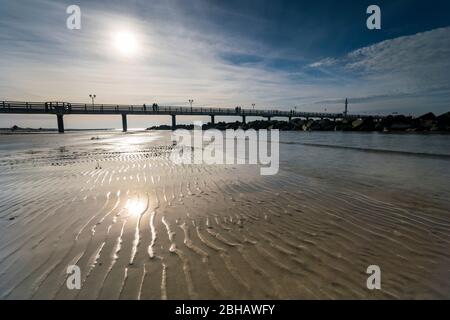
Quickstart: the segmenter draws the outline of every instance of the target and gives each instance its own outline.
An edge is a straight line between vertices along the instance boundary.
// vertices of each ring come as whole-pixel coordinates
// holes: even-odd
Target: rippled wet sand
[[[117,141],[108,140],[109,147],[101,148],[101,140],[93,146],[42,151],[13,152],[0,158],[0,298],[5,299],[237,299],[450,298],[450,219],[448,205],[413,192],[407,194],[343,180],[339,182],[310,177],[284,170],[274,177],[261,177],[256,166],[223,166],[175,165],[169,159],[171,146],[164,138],[133,148],[117,148]],[[366,268],[370,265],[379,265],[382,271],[382,290],[372,292],[366,288]],[[81,267],[82,290],[66,289],[66,271],[68,264]],[[117,138],[128,139],[131,135]]]

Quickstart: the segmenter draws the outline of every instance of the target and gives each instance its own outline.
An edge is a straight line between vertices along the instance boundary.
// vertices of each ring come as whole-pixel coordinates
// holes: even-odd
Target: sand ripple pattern
[[[447,203],[413,194],[388,194],[350,184],[330,185],[323,181],[285,172],[273,177],[260,177],[256,167],[175,165],[169,160],[170,144],[132,152],[114,152],[98,151],[71,153],[10,156],[0,161],[0,299],[47,299],[274,299],[411,298],[450,298],[450,218]],[[374,264],[382,267],[382,291],[369,291],[366,287],[366,267]],[[82,269],[82,290],[68,290],[66,286],[66,266],[75,264]]]

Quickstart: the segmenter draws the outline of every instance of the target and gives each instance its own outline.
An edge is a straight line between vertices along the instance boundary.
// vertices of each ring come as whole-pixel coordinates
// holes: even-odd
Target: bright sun
[[[114,35],[114,45],[118,52],[124,56],[128,57],[134,55],[137,51],[138,43],[137,45],[137,40],[134,34],[130,32],[126,31],[119,31],[121,32],[116,32]]]

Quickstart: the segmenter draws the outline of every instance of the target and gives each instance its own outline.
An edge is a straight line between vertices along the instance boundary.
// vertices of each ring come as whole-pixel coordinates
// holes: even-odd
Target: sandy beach
[[[304,146],[318,153],[316,168],[311,167],[313,162],[296,162],[284,157],[276,176],[261,176],[257,166],[241,165],[177,165],[168,158],[172,149],[169,132],[139,132],[135,133],[102,132],[98,133],[69,133],[65,135],[33,135],[1,136],[0,171],[0,299],[344,299],[448,298],[450,287],[450,220],[447,190],[428,190],[424,179],[424,190],[379,183],[368,179],[356,180],[357,174],[328,175],[323,148]],[[376,264],[382,268],[382,290],[371,291],[366,288],[367,266]],[[66,285],[68,265],[78,265],[81,270],[81,290],[69,290]],[[412,161],[403,155],[375,153],[364,158],[370,163],[371,157],[381,157],[392,166],[405,166],[400,161]],[[343,154],[356,167],[360,151],[338,149],[338,161]],[[417,176],[412,178],[420,181],[420,170],[424,168],[419,159],[415,164]],[[445,158],[435,160],[443,167],[449,160]],[[378,176],[375,167],[368,175]],[[323,168],[327,174],[318,173]]]

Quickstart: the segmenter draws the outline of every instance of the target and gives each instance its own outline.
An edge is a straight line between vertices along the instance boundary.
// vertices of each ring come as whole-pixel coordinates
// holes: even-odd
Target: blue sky
[[[260,108],[298,109],[308,111],[342,111],[342,101],[348,96],[353,112],[418,114],[431,111],[439,114],[450,110],[450,3],[446,1],[262,1],[174,0],[96,1],[0,0],[0,73],[0,99],[45,101],[56,100],[89,102],[88,93],[97,93],[97,103],[150,103],[186,105],[191,97],[197,106],[248,107],[254,103]],[[54,118],[44,117],[0,116],[0,127],[8,127],[15,123],[20,125],[54,127]],[[98,118],[67,117],[69,127],[118,127],[121,121],[115,117]],[[382,30],[366,29],[366,9],[371,3],[381,7]],[[73,4],[80,5],[82,30],[66,29],[66,7]],[[133,54],[125,56],[114,42],[117,33],[132,34],[135,47]],[[141,127],[170,120],[150,117],[133,119],[130,126]]]

